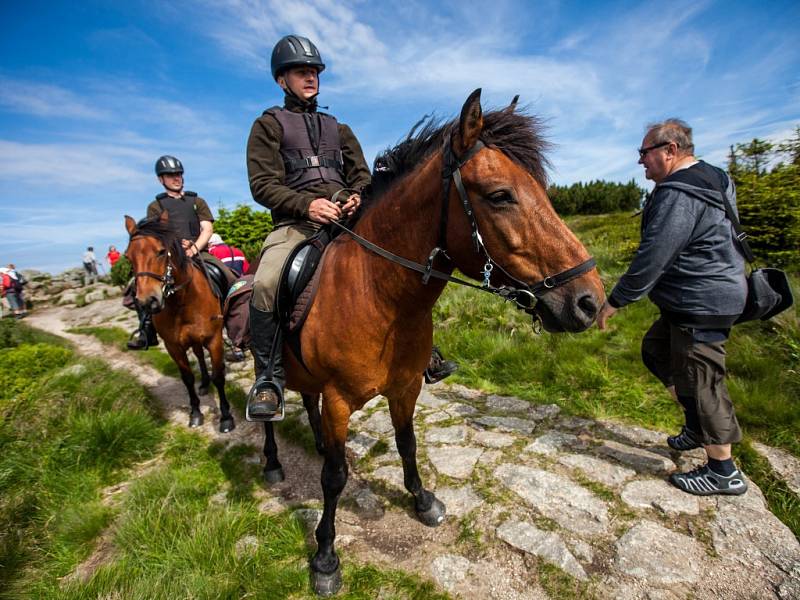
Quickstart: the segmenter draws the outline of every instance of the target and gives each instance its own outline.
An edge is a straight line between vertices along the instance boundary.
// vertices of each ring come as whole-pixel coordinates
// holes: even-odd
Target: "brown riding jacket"
[[[314,199],[321,197],[330,199],[339,188],[336,184],[320,182],[300,191],[293,190],[285,185],[285,168],[280,150],[283,133],[282,127],[272,115],[264,114],[253,122],[247,146],[247,163],[250,188],[255,201],[271,210],[274,226],[300,222],[309,222],[308,215],[309,206]],[[338,122],[338,129],[344,165],[344,179],[348,187],[360,189],[370,183],[371,175],[359,143],[349,126]],[[294,112],[315,112],[317,107],[316,99],[309,103],[287,95],[284,104],[285,108]]]

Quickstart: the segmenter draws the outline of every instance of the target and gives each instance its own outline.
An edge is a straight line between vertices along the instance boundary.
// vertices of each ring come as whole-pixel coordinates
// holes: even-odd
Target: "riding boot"
[[[424,372],[425,382],[429,384],[440,381],[452,374],[458,370],[458,365],[455,361],[445,360],[441,352],[435,345],[432,349],[431,357],[428,366]]]
[[[247,397],[246,419],[250,421],[266,421],[281,420],[283,416],[283,390],[285,383],[285,373],[282,361],[282,344],[278,321],[272,312],[260,310],[250,305],[251,350],[254,357],[256,380]]]
[[[127,347],[132,350],[145,350],[152,346],[157,346],[159,342],[155,328],[152,322],[152,316],[149,312],[136,308],[140,318],[140,327],[133,335],[138,335],[137,339],[128,341]]]

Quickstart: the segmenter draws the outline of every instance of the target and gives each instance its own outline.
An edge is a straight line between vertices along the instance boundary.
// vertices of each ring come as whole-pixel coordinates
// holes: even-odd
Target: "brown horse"
[[[160,220],[144,220],[137,224],[130,216],[125,216],[125,223],[130,239],[125,255],[131,263],[136,285],[136,303],[153,314],[153,323],[169,354],[179,368],[182,380],[189,394],[191,411],[189,427],[197,427],[203,424],[203,415],[200,410],[199,399],[194,387],[195,378],[187,358],[187,351],[190,347],[197,358],[201,372],[200,395],[206,395],[212,380],[218,392],[221,415],[218,431],[226,433],[236,428],[225,392],[225,370],[222,332],[223,322],[219,302],[201,268],[187,257],[178,238],[168,222],[168,213],[163,212]],[[204,358],[204,347],[208,350],[211,358],[212,370],[210,378]]]
[[[580,331],[590,327],[604,299],[603,285],[584,247],[556,214],[546,195],[544,143],[537,132],[539,125],[534,117],[514,112],[514,107],[482,115],[479,89],[466,100],[459,120],[439,128],[427,127],[383,156],[373,186],[385,188],[363,212],[353,231],[396,257],[384,257],[346,232],[328,246],[316,298],[301,333],[302,363],[286,347],[287,387],[301,392],[325,460],[321,476],[325,506],[316,533],[318,548],[310,563],[314,590],[321,595],[334,594],[341,584],[339,560],[334,549],[336,506],[349,474],[344,452],[350,415],[378,394],[387,397],[398,450],[402,458],[405,488],[413,495],[416,513],[423,523],[434,527],[443,521],[446,507],[422,485],[416,464],[416,443],[412,419],[432,345],[432,309],[454,268],[484,283],[484,289],[515,300],[538,318],[548,331]],[[266,423],[266,480],[274,481],[282,478],[270,422]],[[317,407],[318,394],[322,395],[321,422]],[[433,271],[433,278],[421,277],[419,272]],[[397,255],[410,263],[398,264]]]

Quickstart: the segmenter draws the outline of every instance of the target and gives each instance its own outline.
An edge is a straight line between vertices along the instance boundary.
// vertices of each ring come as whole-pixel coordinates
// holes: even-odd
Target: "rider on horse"
[[[275,227],[262,245],[262,258],[256,273],[250,310],[252,349],[255,361],[256,380],[248,398],[248,416],[254,420],[271,420],[281,409],[285,380],[280,339],[278,335],[280,325],[274,311],[280,276],[287,257],[298,244],[314,235],[324,225],[353,214],[361,203],[360,193],[351,193],[342,206],[330,201],[341,188],[361,190],[371,182],[371,175],[359,143],[351,129],[330,115],[317,111],[317,96],[319,92],[319,75],[325,68],[318,49],[308,38],[290,34],[278,41],[271,54],[271,74],[285,94],[284,106],[267,109],[253,124],[247,146],[247,163],[250,187],[254,200],[270,209]],[[448,375],[454,370],[454,365],[438,356],[439,371],[430,379]]]
[[[217,266],[230,282],[235,278],[217,258],[206,252],[202,252],[213,232],[213,215],[205,200],[192,191],[184,191],[183,166],[179,160],[171,155],[160,156],[155,165],[155,173],[166,191],[157,195],[153,201],[148,205],[146,218],[151,220],[158,219],[164,211],[168,213],[170,226],[175,230],[188,257],[196,257]],[[128,348],[135,350],[145,349],[158,344],[158,339],[149,313],[137,305],[136,309],[140,319],[139,338],[128,342]]]

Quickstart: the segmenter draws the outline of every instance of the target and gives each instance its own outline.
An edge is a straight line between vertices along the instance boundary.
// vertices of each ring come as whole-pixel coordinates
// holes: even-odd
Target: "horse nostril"
[[[578,299],[577,304],[578,308],[584,313],[591,319],[594,319],[597,314],[599,308],[597,302],[591,294],[585,294]]]

